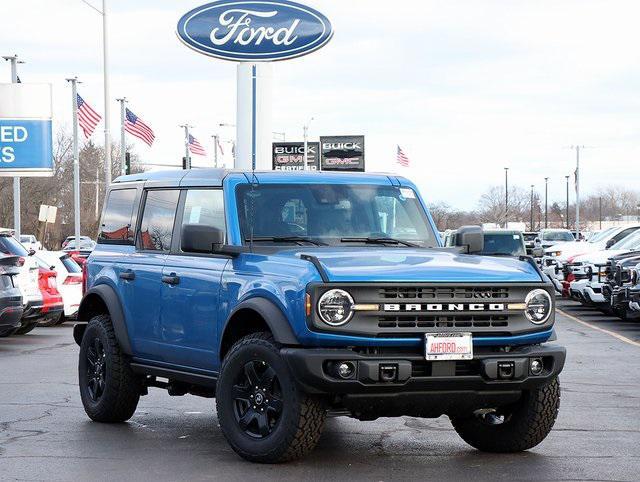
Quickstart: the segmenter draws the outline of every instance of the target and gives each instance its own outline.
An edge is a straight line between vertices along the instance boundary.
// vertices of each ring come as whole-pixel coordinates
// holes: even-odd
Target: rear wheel
[[[319,440],[325,420],[325,410],[320,399],[310,396],[299,389],[285,361],[281,357],[277,346],[270,333],[254,333],[243,338],[233,345],[223,362],[217,386],[216,401],[219,424],[227,441],[238,454],[249,461],[267,463],[277,463],[300,458],[313,449]]]
[[[60,324],[60,320],[63,319],[63,315],[59,313],[59,315],[50,318],[46,318],[40,321],[39,322],[39,326],[48,327],[55,326],[59,324]]]
[[[557,377],[547,384],[535,389],[524,392],[522,398],[515,404],[495,410],[479,410],[467,417],[455,417],[451,418],[452,425],[461,438],[470,445],[480,450],[488,452],[517,452],[527,450],[537,445],[544,440],[551,430],[557,417],[560,401],[560,386]]]
[[[38,325],[38,321],[37,319],[35,320],[28,320],[24,322],[23,322],[22,326],[17,329],[14,333],[18,335],[22,335],[27,334],[37,327]]]
[[[90,320],[84,333],[80,347],[79,360],[79,384],[81,399],[86,413],[92,420],[100,422],[122,422],[128,420],[134,413],[138,403],[141,391],[141,383],[131,369],[128,362],[119,347],[109,315],[97,315]]]

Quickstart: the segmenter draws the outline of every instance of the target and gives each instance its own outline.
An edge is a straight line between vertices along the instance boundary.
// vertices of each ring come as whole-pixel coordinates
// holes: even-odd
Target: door
[[[160,300],[162,289],[162,270],[171,245],[175,218],[180,193],[177,189],[147,190],[144,196],[142,216],[136,234],[136,250],[126,259],[126,264],[119,274],[121,285],[120,290],[123,296],[123,304],[135,355],[140,358],[158,361],[165,361],[166,356],[160,322]]]
[[[163,341],[173,364],[211,371],[216,371],[218,367],[218,331],[219,295],[223,271],[228,261],[225,257],[203,254],[192,254],[183,252],[180,245],[180,234],[183,226],[187,224],[202,224],[216,227],[225,231],[223,193],[221,189],[191,189],[183,192],[171,253],[168,255],[163,271],[160,327]]]

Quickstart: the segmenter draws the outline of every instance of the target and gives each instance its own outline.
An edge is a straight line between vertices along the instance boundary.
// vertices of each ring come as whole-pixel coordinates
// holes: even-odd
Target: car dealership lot
[[[318,448],[302,461],[278,466],[254,465],[242,460],[229,448],[218,427],[212,400],[189,396],[170,398],[164,390],[150,389],[150,395],[142,398],[136,414],[128,424],[106,425],[90,422],[82,408],[77,387],[76,362],[78,348],[72,340],[70,323],[62,327],[38,328],[29,335],[0,340],[0,480],[52,480],[107,479],[154,480],[203,479],[259,480],[274,476],[282,480],[354,479],[371,480],[411,479],[576,480],[636,480],[640,464],[640,379],[640,322],[623,322],[568,302],[559,302],[559,308],[590,325],[624,336],[624,340],[559,314],[557,325],[559,341],[568,347],[567,365],[561,377],[562,399],[559,419],[547,440],[529,452],[510,455],[492,455],[473,450],[458,437],[445,417],[435,420],[408,417],[359,422],[345,418],[329,419]]]

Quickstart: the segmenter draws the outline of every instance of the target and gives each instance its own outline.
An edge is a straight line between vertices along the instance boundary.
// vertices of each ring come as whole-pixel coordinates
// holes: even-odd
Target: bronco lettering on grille
[[[502,303],[492,303],[488,304],[482,303],[451,303],[447,304],[437,303],[427,303],[429,304],[413,303],[397,304],[383,304],[383,311],[400,312],[418,312],[422,311],[433,312],[462,312],[493,311],[504,311],[506,306]]]

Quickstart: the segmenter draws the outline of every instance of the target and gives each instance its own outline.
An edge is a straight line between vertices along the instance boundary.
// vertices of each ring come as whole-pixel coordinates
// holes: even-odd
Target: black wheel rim
[[[275,370],[264,361],[254,360],[245,364],[235,381],[232,394],[235,418],[241,430],[247,435],[253,438],[264,438],[269,436],[275,429],[282,415],[283,407],[281,387]]]
[[[87,387],[89,395],[92,401],[97,402],[104,392],[105,387],[106,367],[106,356],[102,341],[96,337],[88,348],[86,353],[87,369],[86,373],[87,379]]]

